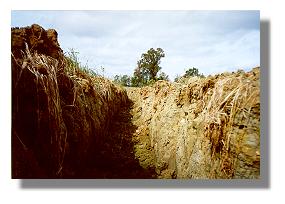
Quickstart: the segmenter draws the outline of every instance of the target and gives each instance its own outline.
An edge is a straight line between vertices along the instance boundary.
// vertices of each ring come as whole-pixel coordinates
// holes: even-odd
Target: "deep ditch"
[[[57,32],[52,29],[46,30],[35,24],[29,27],[19,28],[12,28],[11,32],[12,36],[12,122],[12,178],[155,178],[154,165],[142,166],[135,154],[134,146],[140,146],[140,139],[134,137],[137,128],[132,122],[131,110],[133,103],[129,100],[125,89],[100,76],[91,76],[83,70],[75,63],[64,55],[57,40]],[[144,158],[149,157],[145,153]]]
[[[132,123],[133,116],[131,114],[131,110],[133,106],[133,102],[128,100],[128,103],[120,109],[113,119],[108,132],[104,135],[102,140],[102,144],[97,151],[92,160],[81,174],[84,175],[83,178],[100,178],[123,179],[152,179],[157,177],[155,171],[153,163],[143,167],[142,167],[140,163],[138,158],[136,158],[135,151],[134,147],[140,148],[140,150],[145,153],[142,155],[145,159],[153,157],[148,151],[144,151],[142,143],[151,142],[140,138],[135,136],[138,127]],[[153,168],[149,167],[153,165]]]
[[[123,88],[100,76],[91,76],[78,67],[74,67],[74,63],[65,57],[57,41],[57,33],[54,29],[45,30],[38,25],[22,28],[12,28],[12,178],[188,178],[196,179],[239,178],[260,178],[260,96],[259,67],[255,68],[248,72],[240,71],[229,73],[224,73],[202,79],[197,77],[187,78],[179,83],[172,83],[165,81],[159,81],[150,86],[139,88]]]

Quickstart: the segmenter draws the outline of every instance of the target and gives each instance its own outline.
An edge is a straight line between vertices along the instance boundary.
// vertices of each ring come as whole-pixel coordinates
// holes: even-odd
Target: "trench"
[[[108,80],[98,77],[92,78],[75,63],[71,59],[67,61],[57,41],[57,33],[53,29],[45,31],[41,26],[35,24],[29,27],[21,28],[12,28],[12,141],[12,178],[178,178],[260,178],[260,97],[259,66],[249,72],[223,73],[203,79],[192,78],[180,83],[157,82],[152,88],[148,89],[126,88],[130,102],[125,104],[125,93]],[[152,143],[148,136],[152,135]]]
[[[142,138],[139,138],[135,136],[136,131],[138,127],[134,125],[132,121],[133,117],[131,113],[134,103],[133,101],[129,100],[127,104],[120,109],[111,122],[109,131],[104,136],[101,144],[96,151],[96,153],[84,172],[81,172],[81,175],[86,178],[129,179],[152,179],[157,177],[155,170],[152,165],[146,166],[141,165],[139,160],[140,156],[140,152],[144,152],[144,157],[150,157],[153,155],[147,155],[140,144],[141,143],[149,142]]]

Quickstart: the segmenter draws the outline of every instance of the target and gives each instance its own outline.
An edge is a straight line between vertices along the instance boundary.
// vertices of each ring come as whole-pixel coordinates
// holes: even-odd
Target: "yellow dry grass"
[[[231,177],[233,173],[234,169],[234,161],[236,160],[229,155],[230,139],[236,114],[241,113],[246,117],[246,113],[250,113],[252,107],[254,107],[260,103],[260,95],[259,97],[260,90],[259,86],[256,86],[249,78],[245,78],[243,74],[239,75],[233,74],[235,75],[230,75],[221,79],[217,80],[216,84],[207,100],[208,101],[203,108],[202,117],[204,121],[205,135],[210,138],[212,145],[212,156],[217,153],[221,159],[220,164],[221,171],[224,172],[226,177]]]
[[[69,62],[64,58],[60,61],[45,55],[35,53],[31,53],[27,45],[26,46],[26,50],[22,54],[22,61],[13,60],[18,64],[18,76],[15,82],[15,87],[22,86],[22,74],[24,70],[30,72],[29,76],[31,77],[24,80],[35,80],[36,93],[37,101],[48,101],[44,103],[46,107],[42,108],[43,104],[38,104],[36,108],[38,129],[41,129],[40,124],[45,123],[48,117],[49,125],[55,128],[52,135],[50,135],[49,142],[46,146],[50,151],[52,163],[55,165],[54,171],[56,175],[60,175],[62,173],[63,165],[67,147],[68,132],[65,125],[63,121],[62,108],[62,104],[59,87],[66,81],[60,81],[60,75],[65,75],[65,78],[69,78],[73,84],[72,90],[63,90],[65,91],[73,91],[73,101],[64,101],[69,103],[64,105],[80,108],[84,102],[84,107],[91,104],[90,101],[95,100],[94,104],[98,103],[100,109],[95,113],[99,115],[93,116],[94,113],[88,113],[100,123],[104,123],[107,121],[99,121],[109,117],[103,114],[109,114],[113,111],[116,105],[120,104],[120,99],[124,104],[127,100],[127,98],[125,90],[113,84],[106,78],[99,76],[91,76],[79,67],[79,64],[73,64]],[[25,149],[26,146],[19,135],[17,136],[19,141]],[[119,104],[114,105],[115,101]],[[93,106],[92,110],[96,110]],[[95,123],[100,127],[100,124]],[[18,135],[16,130],[15,129],[16,135]],[[91,109],[85,109],[87,111]]]

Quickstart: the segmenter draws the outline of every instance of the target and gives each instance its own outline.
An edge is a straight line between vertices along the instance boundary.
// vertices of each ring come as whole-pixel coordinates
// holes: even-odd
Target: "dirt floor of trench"
[[[111,123],[110,131],[105,135],[101,145],[94,156],[94,160],[83,174],[87,178],[91,178],[134,179],[150,179],[157,178],[153,162],[153,151],[151,147],[149,138],[138,134],[138,127],[133,122],[133,118],[136,118],[132,114],[132,110],[134,103],[130,100],[127,105],[120,110]]]

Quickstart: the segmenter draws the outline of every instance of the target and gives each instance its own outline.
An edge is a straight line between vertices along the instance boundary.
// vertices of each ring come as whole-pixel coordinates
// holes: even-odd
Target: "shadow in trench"
[[[97,152],[89,165],[89,166],[84,174],[86,178],[99,178],[122,179],[138,179],[142,178],[145,179],[156,178],[155,169],[145,169],[140,166],[138,159],[135,158],[134,147],[134,142],[132,141],[132,137],[135,132],[138,128],[132,122],[132,116],[130,112],[133,102],[129,101],[129,103],[119,111],[111,123],[110,129],[109,130],[104,137],[102,144],[96,151]]]

